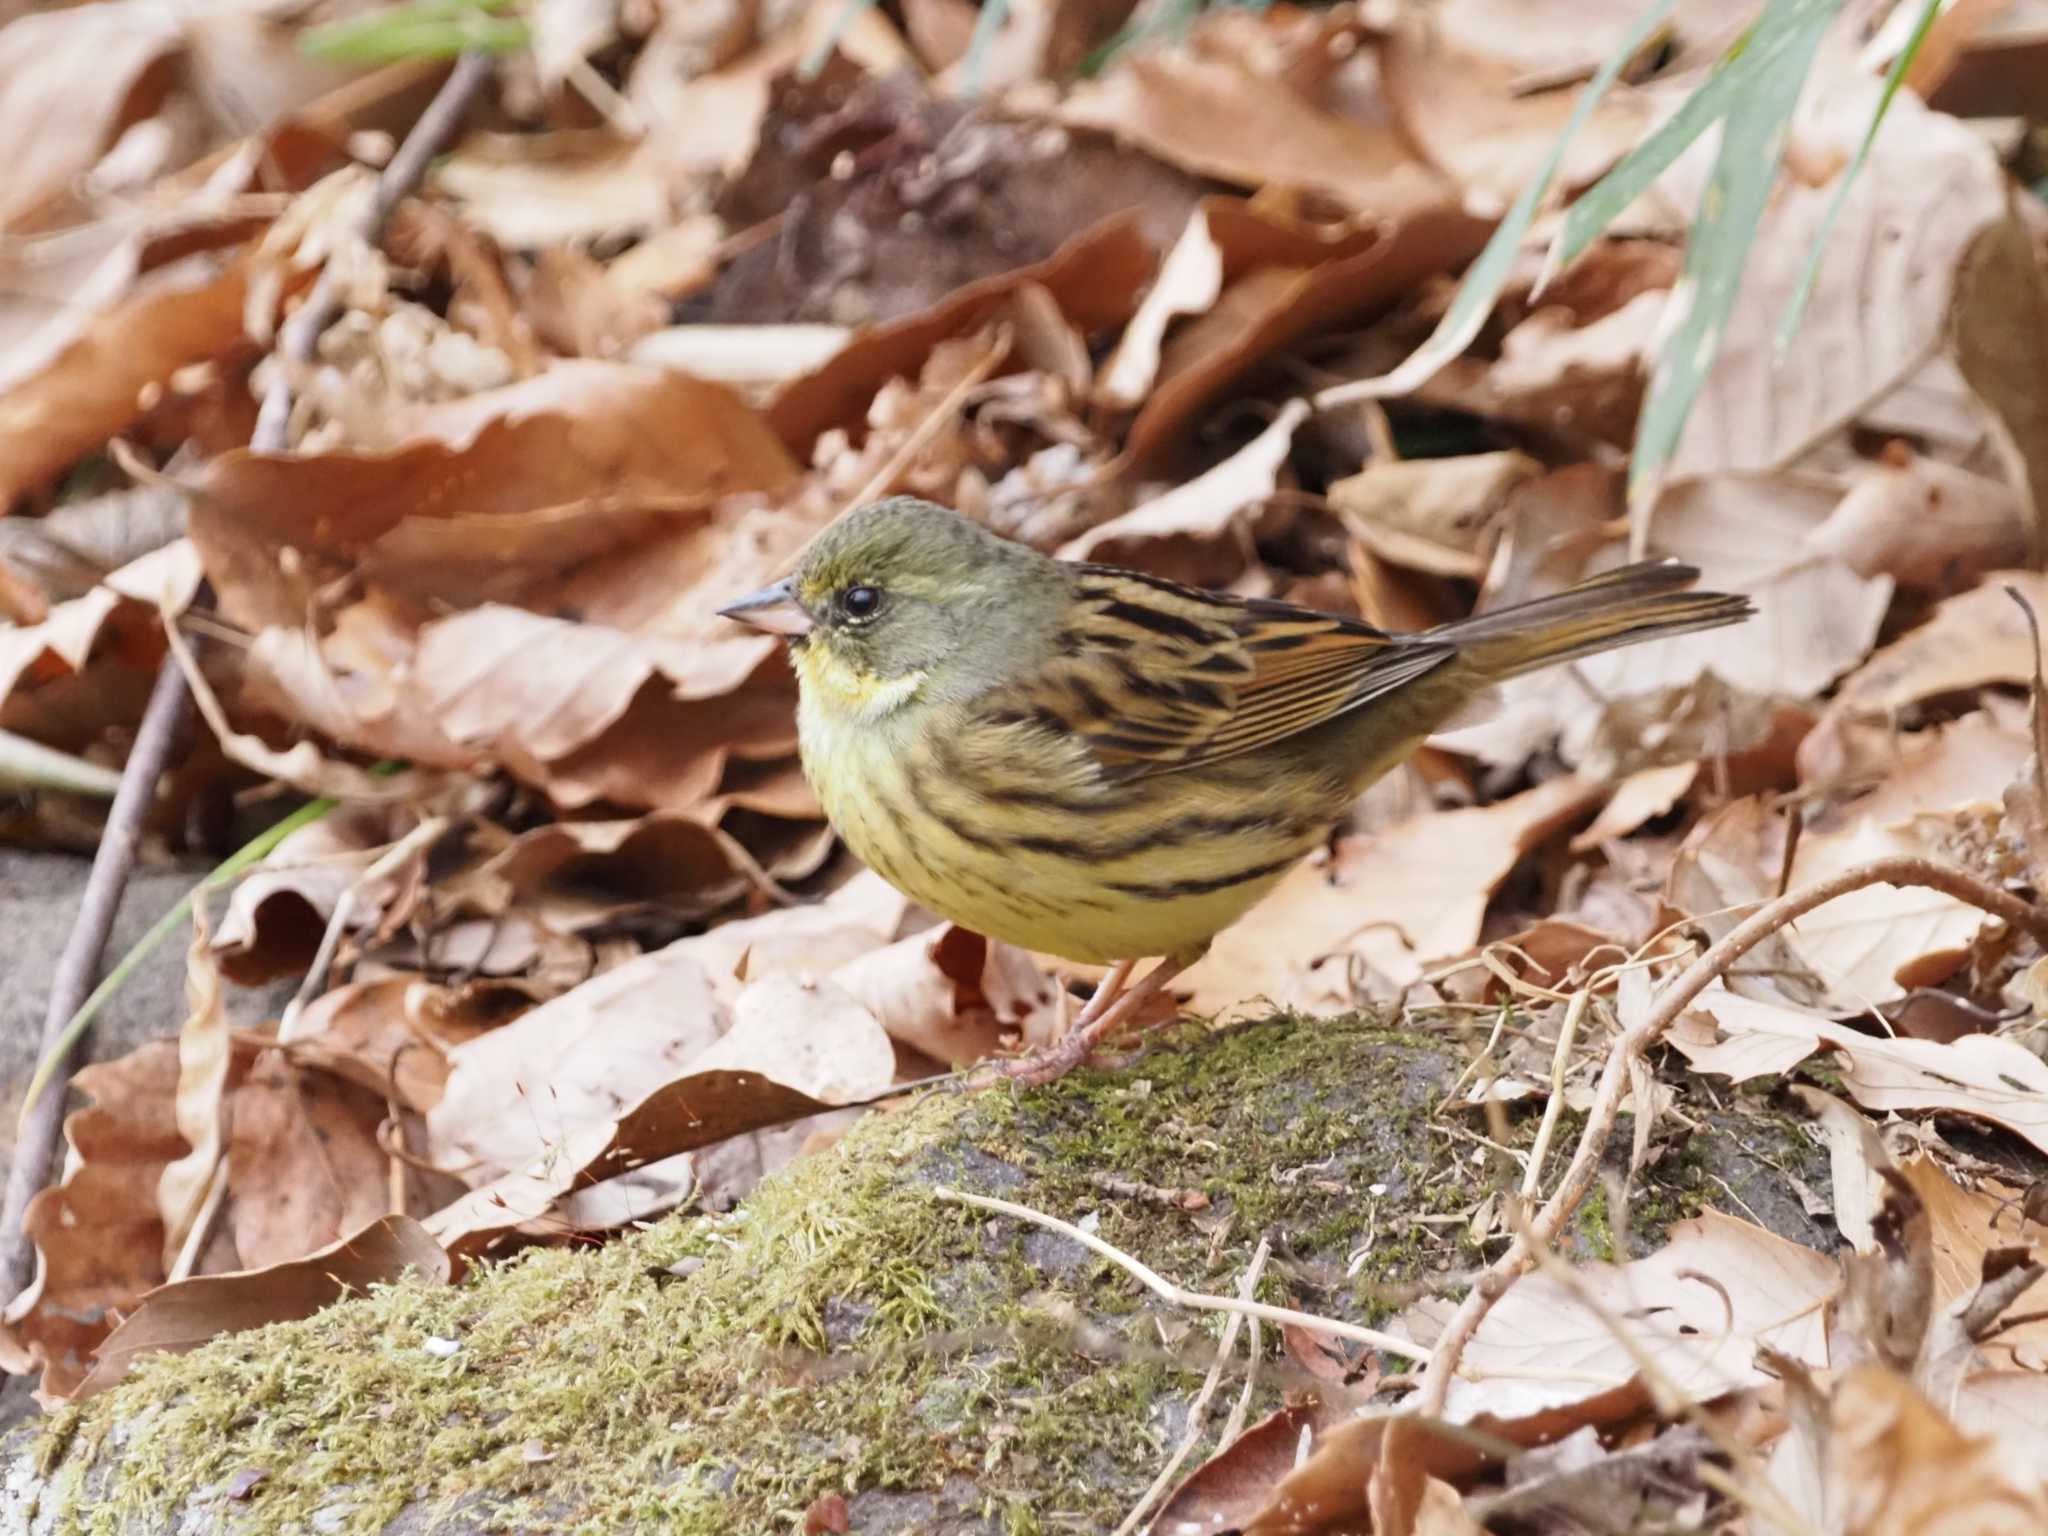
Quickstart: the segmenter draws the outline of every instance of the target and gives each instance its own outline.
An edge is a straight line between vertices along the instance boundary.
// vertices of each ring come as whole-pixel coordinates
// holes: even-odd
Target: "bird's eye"
[[[859,621],[872,617],[881,605],[882,594],[874,586],[856,585],[845,589],[839,596],[839,607],[843,615],[851,620]]]

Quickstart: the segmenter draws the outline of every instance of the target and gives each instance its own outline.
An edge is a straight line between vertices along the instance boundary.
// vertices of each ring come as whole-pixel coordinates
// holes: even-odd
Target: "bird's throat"
[[[926,681],[927,673],[920,671],[886,679],[853,665],[823,644],[811,643],[792,653],[792,660],[807,699],[819,712],[846,721],[875,722],[891,714],[913,700]]]

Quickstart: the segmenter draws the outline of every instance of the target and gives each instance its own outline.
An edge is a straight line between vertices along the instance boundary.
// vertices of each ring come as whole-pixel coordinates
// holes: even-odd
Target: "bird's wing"
[[[1115,569],[1077,566],[1074,599],[1052,663],[990,702],[993,720],[1034,724],[1082,739],[1108,774],[1121,779],[1171,771],[1255,750],[1334,718],[1421,676],[1450,658],[1454,648],[1439,641],[1389,635],[1361,622],[1272,601],[1234,599]]]

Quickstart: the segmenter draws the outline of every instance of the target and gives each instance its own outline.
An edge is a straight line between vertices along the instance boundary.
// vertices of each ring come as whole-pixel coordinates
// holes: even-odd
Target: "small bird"
[[[1689,591],[1699,572],[1675,561],[1628,564],[1556,595],[1413,634],[1389,634],[1353,618],[1195,589],[1132,571],[1053,559],[926,501],[901,496],[862,506],[820,533],[791,576],[720,609],[721,614],[788,637],[799,686],[798,725],[802,765],[836,831],[865,863],[930,910],[988,937],[1110,969],[1063,1041],[1006,1069],[1029,1084],[1059,1077],[1202,955],[1211,941],[1329,836],[1362,791],[1488,690],[1516,674],[1634,643],[1735,623],[1752,612],[1745,597]],[[1156,955],[1161,962],[1131,986],[1135,963]]]

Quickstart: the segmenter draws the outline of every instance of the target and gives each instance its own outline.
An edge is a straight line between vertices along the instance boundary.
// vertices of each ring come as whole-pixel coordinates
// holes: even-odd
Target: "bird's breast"
[[[900,890],[942,916],[994,938],[1091,964],[1178,952],[1199,946],[1237,918],[1326,836],[1333,816],[1327,793],[1246,763],[1111,784],[1074,747],[1027,728],[994,730],[933,707],[862,723],[813,700],[808,689],[798,719],[804,766],[835,829],[858,857]]]

